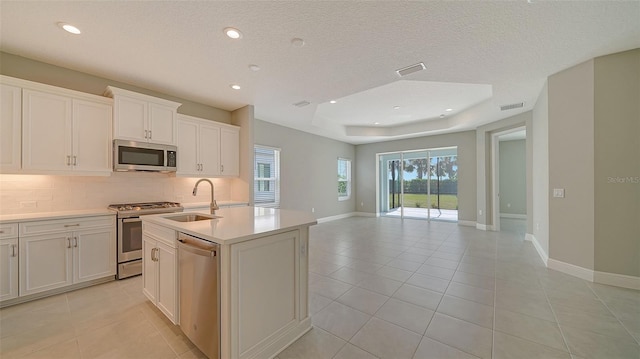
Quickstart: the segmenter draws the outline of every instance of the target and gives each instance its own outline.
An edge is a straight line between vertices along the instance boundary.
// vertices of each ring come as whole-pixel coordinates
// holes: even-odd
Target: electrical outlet
[[[23,201],[21,202],[20,203],[20,208],[37,208],[37,201]]]
[[[483,211],[481,210],[479,210],[479,215],[482,216],[483,215]]]
[[[536,223],[536,230],[540,230],[540,224],[538,223]]]
[[[553,191],[553,197],[556,198],[563,198],[565,197],[564,188],[554,188]]]
[[[313,214],[315,212],[315,208],[313,208],[311,210]]]
[[[361,202],[361,207],[365,206],[364,205],[364,202]]]
[[[507,205],[507,208],[510,208],[511,206],[511,205],[509,202]]]

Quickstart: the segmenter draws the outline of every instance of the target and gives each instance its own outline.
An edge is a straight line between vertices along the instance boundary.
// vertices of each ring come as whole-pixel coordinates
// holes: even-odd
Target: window
[[[254,202],[255,206],[264,207],[279,207],[279,157],[280,151],[279,149],[256,145],[254,147]]]
[[[343,200],[349,200],[351,193],[351,161],[347,159],[338,158],[338,199],[342,201]]]

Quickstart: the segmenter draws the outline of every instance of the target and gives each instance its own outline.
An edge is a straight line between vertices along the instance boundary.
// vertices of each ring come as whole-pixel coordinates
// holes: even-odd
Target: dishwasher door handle
[[[217,257],[217,246],[211,243],[205,242],[205,241],[186,240],[182,238],[178,238],[180,249],[184,250],[197,255],[209,257]],[[204,242],[206,243],[200,243]]]

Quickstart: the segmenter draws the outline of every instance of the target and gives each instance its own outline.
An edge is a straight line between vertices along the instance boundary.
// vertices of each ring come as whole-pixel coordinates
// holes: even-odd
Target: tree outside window
[[[351,161],[347,159],[338,158],[338,200],[349,200],[351,193]]]

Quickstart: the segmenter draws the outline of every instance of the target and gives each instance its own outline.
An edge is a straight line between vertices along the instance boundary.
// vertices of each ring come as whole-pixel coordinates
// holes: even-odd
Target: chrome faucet
[[[195,195],[196,197],[198,186],[199,184],[204,181],[209,183],[211,186],[211,197],[210,210],[211,214],[215,214],[215,210],[218,210],[219,208],[214,198],[214,186],[212,182],[208,179],[201,179],[196,182],[192,193],[194,197]]]

